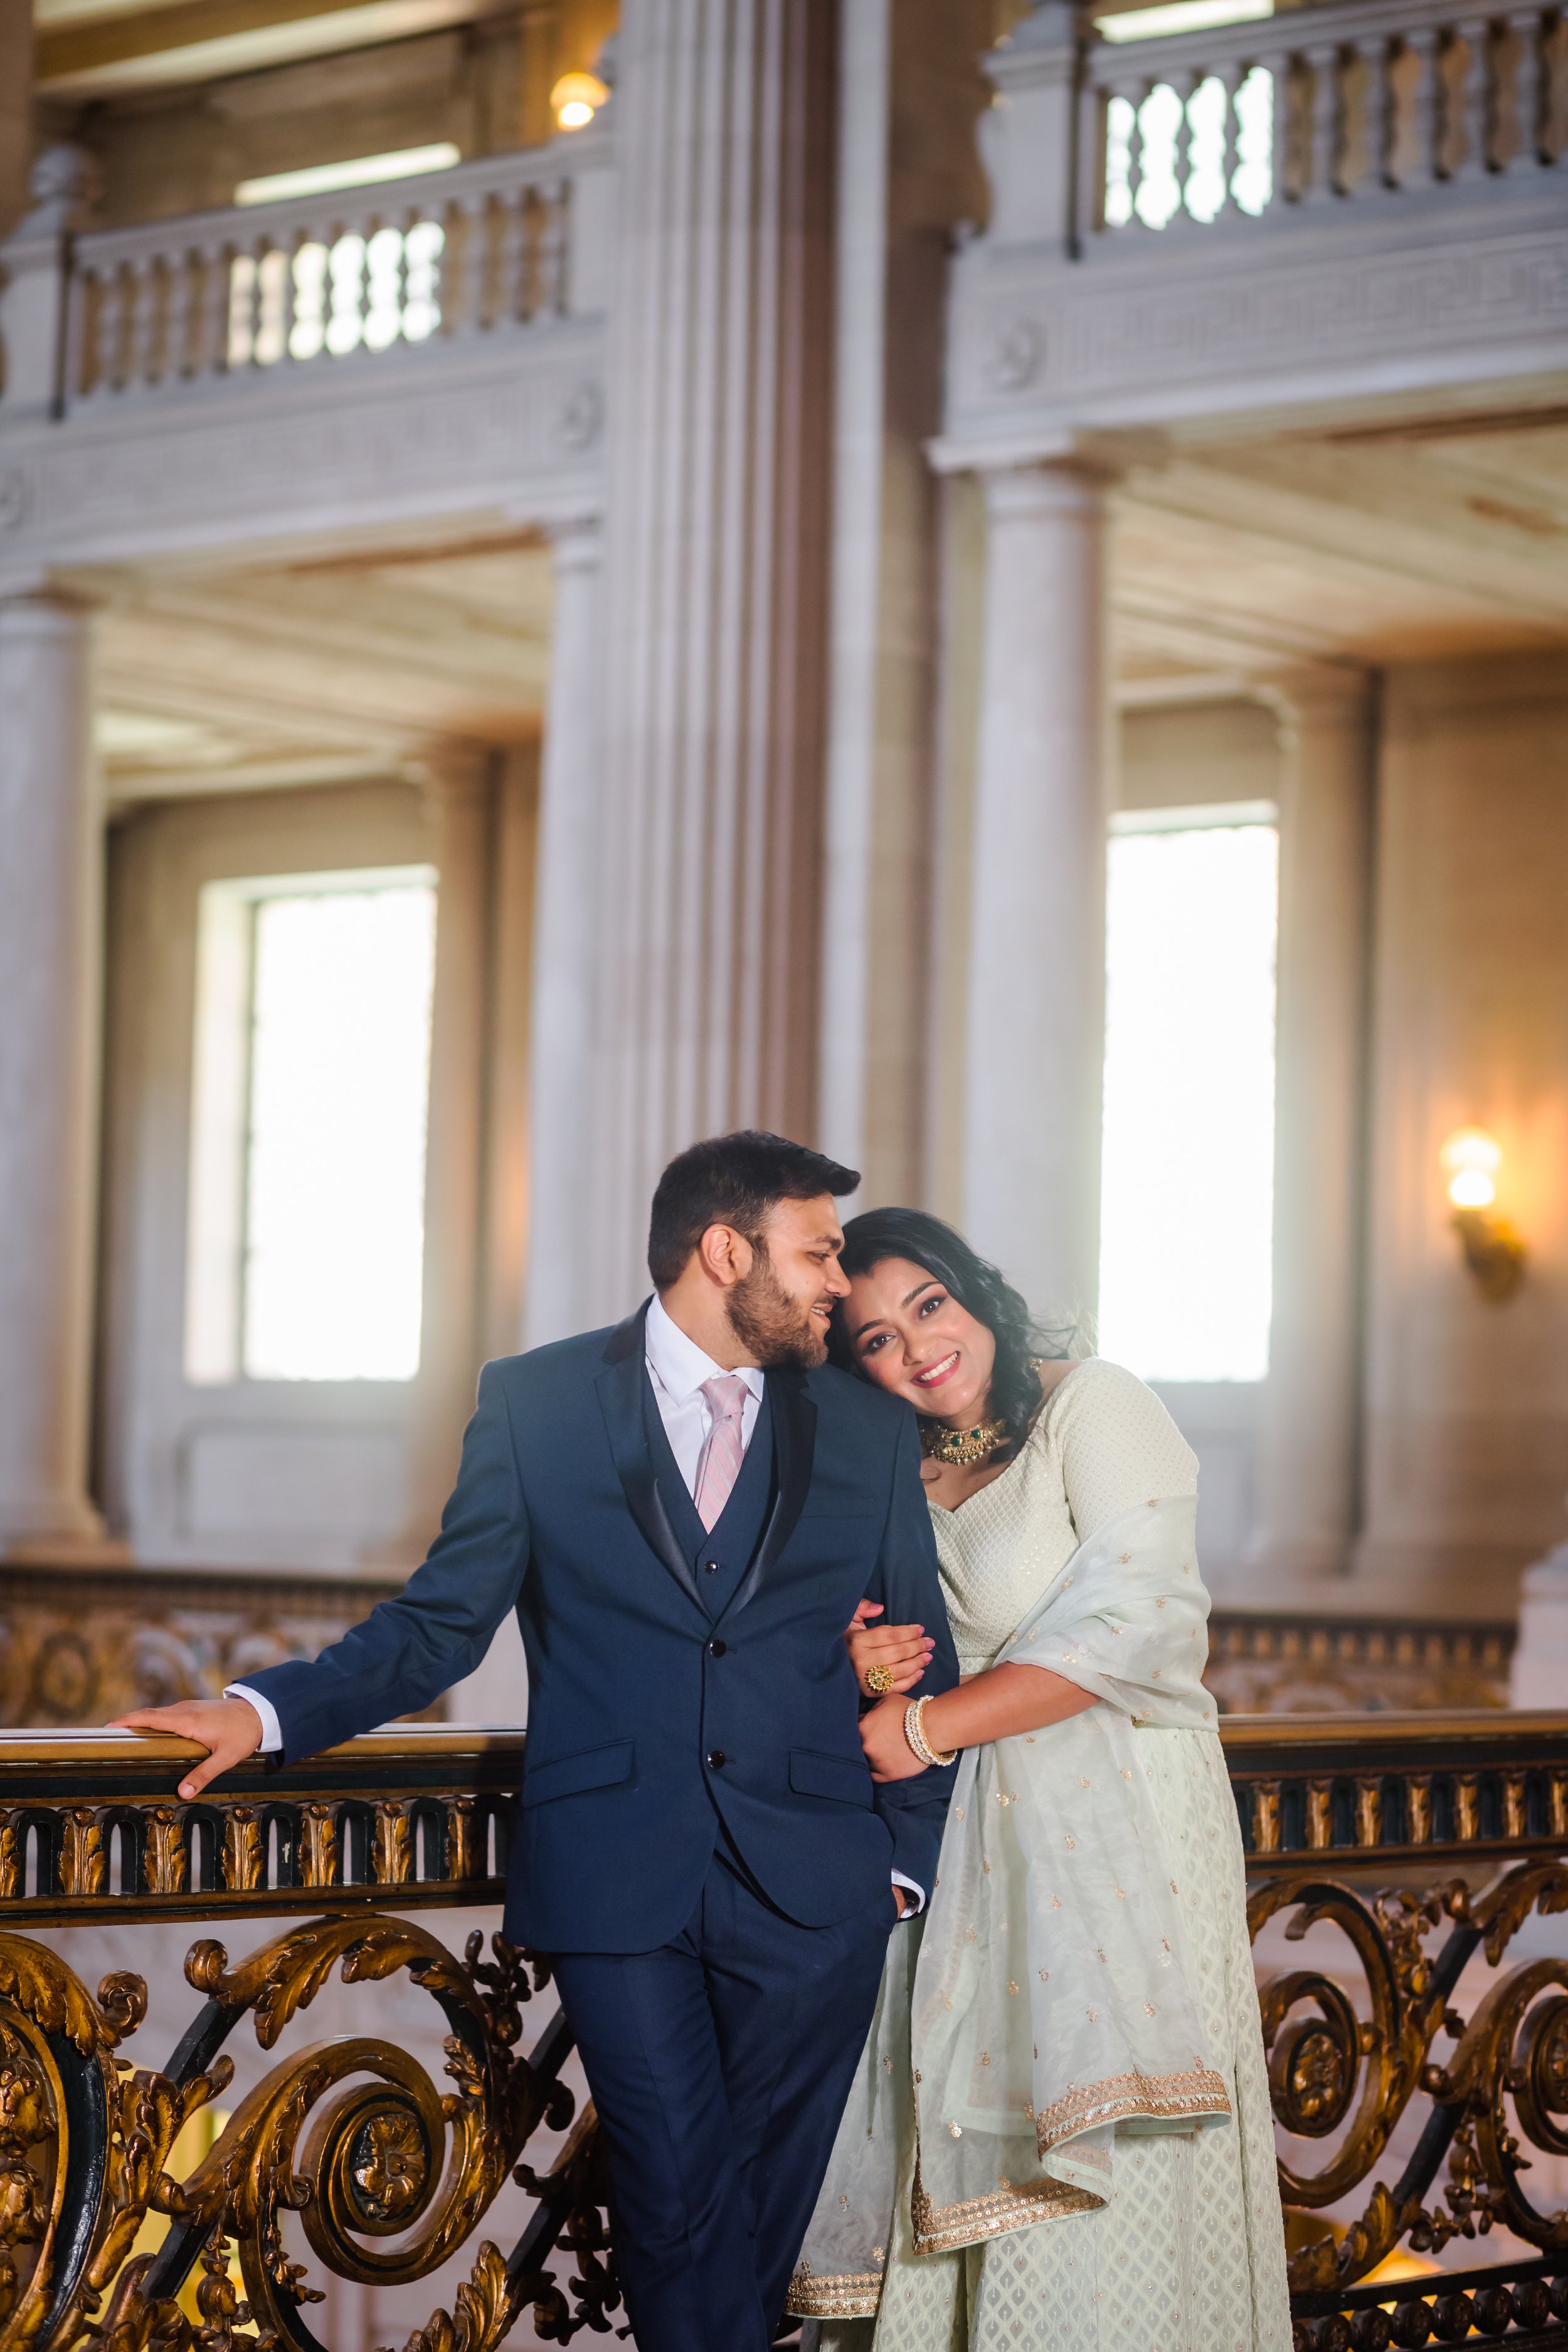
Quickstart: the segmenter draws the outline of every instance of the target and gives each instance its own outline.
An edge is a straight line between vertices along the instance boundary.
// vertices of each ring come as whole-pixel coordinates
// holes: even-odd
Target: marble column
[[[529,1249],[522,1345],[534,1347],[581,1329],[586,1318],[595,1239],[591,1197],[584,1181],[592,1152],[593,1011],[600,941],[598,924],[600,711],[604,688],[600,630],[601,532],[595,518],[563,526],[554,534],[554,615],[549,703],[543,752],[536,873],[531,1054]]]
[[[624,1314],[643,1293],[647,1199],[663,1162],[696,1137],[750,1123],[813,1137],[815,1108],[831,351],[834,12],[820,0],[626,0],[620,26],[615,106],[618,209],[602,671],[605,698],[593,1160],[595,1247],[580,1311],[592,1321]]]
[[[1104,1009],[1104,896],[1110,748],[1106,666],[1107,483],[1093,470],[1066,460],[1001,467],[985,474],[986,536],[984,643],[975,793],[963,1082],[963,1222],[973,1244],[999,1264],[1044,1319],[1091,1315],[1097,1303]]]
[[[1365,673],[1323,671],[1276,679],[1268,691],[1281,725],[1280,886],[1277,1033],[1277,1092],[1272,1322],[1258,1452],[1258,1526],[1247,1548],[1248,1598],[1288,1603],[1303,1584],[1345,1573],[1357,1516],[1362,1236],[1373,760],[1373,692]]]
[[[480,1234],[491,904],[492,793],[488,754],[473,747],[456,746],[428,761],[426,784],[438,877],[436,956],[432,1010],[420,1364],[412,1392],[407,1459],[408,1503],[404,1528],[386,1551],[388,1559],[417,1561],[435,1534],[457,1474],[463,1429],[472,1410],[479,1366]]]
[[[91,1541],[101,1527],[86,1492],[93,1293],[100,976],[101,822],[92,763],[89,614],[65,597],[38,595],[0,600],[0,1551],[40,1541],[56,1546]]]

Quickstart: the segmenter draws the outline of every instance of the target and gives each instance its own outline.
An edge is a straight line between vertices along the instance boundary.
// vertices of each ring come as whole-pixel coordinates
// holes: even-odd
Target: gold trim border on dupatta
[[[1053,2179],[1016,2187],[1005,2179],[995,2193],[938,2209],[924,2189],[917,2151],[911,2202],[913,2249],[917,2254],[950,2252],[1007,2233],[1063,2214],[1102,2210],[1109,2199]]]
[[[1135,2070],[1066,2094],[1036,2118],[1037,2147],[1043,2157],[1064,2140],[1085,2130],[1142,2116],[1164,2121],[1232,2116],[1232,2105],[1223,2078],[1213,2070],[1198,2064],[1185,2073],[1153,2076]]]
[[[878,2312],[884,2274],[880,2272],[816,2275],[803,2259],[793,2276],[784,2308],[788,2315],[807,2318],[846,2318],[874,2317]]]

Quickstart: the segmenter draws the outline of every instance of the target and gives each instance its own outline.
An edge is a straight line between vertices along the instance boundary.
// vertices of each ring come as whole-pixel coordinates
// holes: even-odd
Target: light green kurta
[[[1288,2352],[1290,2332],[1272,2129],[1245,1912],[1241,1852],[1233,1801],[1213,1730],[1142,1727],[1131,1733],[1145,1786],[1180,1884],[1190,1970],[1212,2063],[1229,2094],[1231,2122],[1111,2140],[1110,2200],[1096,2211],[1068,2211],[950,2252],[914,2252],[910,2220],[914,2158],[913,2129],[900,2122],[901,2170],[878,2319],[820,2322],[819,2352]],[[1016,1464],[954,1513],[932,1511],[950,1614],[963,1671],[988,1664],[1082,1542],[1142,1499],[1193,1493],[1196,1464],[1156,1398],[1130,1374],[1097,1360],[1078,1367],[1054,1392]],[[889,1976],[887,2002],[907,1980],[916,1930]]]

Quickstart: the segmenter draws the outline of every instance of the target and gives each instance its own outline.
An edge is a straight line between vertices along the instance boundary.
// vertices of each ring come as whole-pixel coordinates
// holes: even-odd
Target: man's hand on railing
[[[148,1731],[187,1738],[208,1750],[203,1761],[192,1767],[179,1783],[177,1793],[182,1800],[191,1801],[213,1780],[257,1751],[262,1738],[262,1726],[257,1711],[245,1699],[226,1697],[138,1710],[115,1719],[110,1727]]]

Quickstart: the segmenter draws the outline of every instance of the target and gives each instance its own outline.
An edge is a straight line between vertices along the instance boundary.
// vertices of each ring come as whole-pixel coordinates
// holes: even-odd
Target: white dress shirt
[[[656,1294],[650,1302],[646,1318],[645,1356],[650,1384],[670,1448],[689,1493],[695,1496],[701,1454],[713,1423],[703,1384],[727,1370],[713,1360],[671,1318]],[[263,1732],[258,1752],[269,1754],[284,1745],[276,1711],[265,1696],[240,1682],[225,1687],[225,1696],[245,1698],[260,1718]],[[735,1368],[748,1388],[741,1423],[742,1456],[754,1434],[764,1391],[764,1376],[760,1367]],[[912,1916],[924,1906],[924,1891],[896,1870],[891,1880],[912,1897],[904,1916]]]

